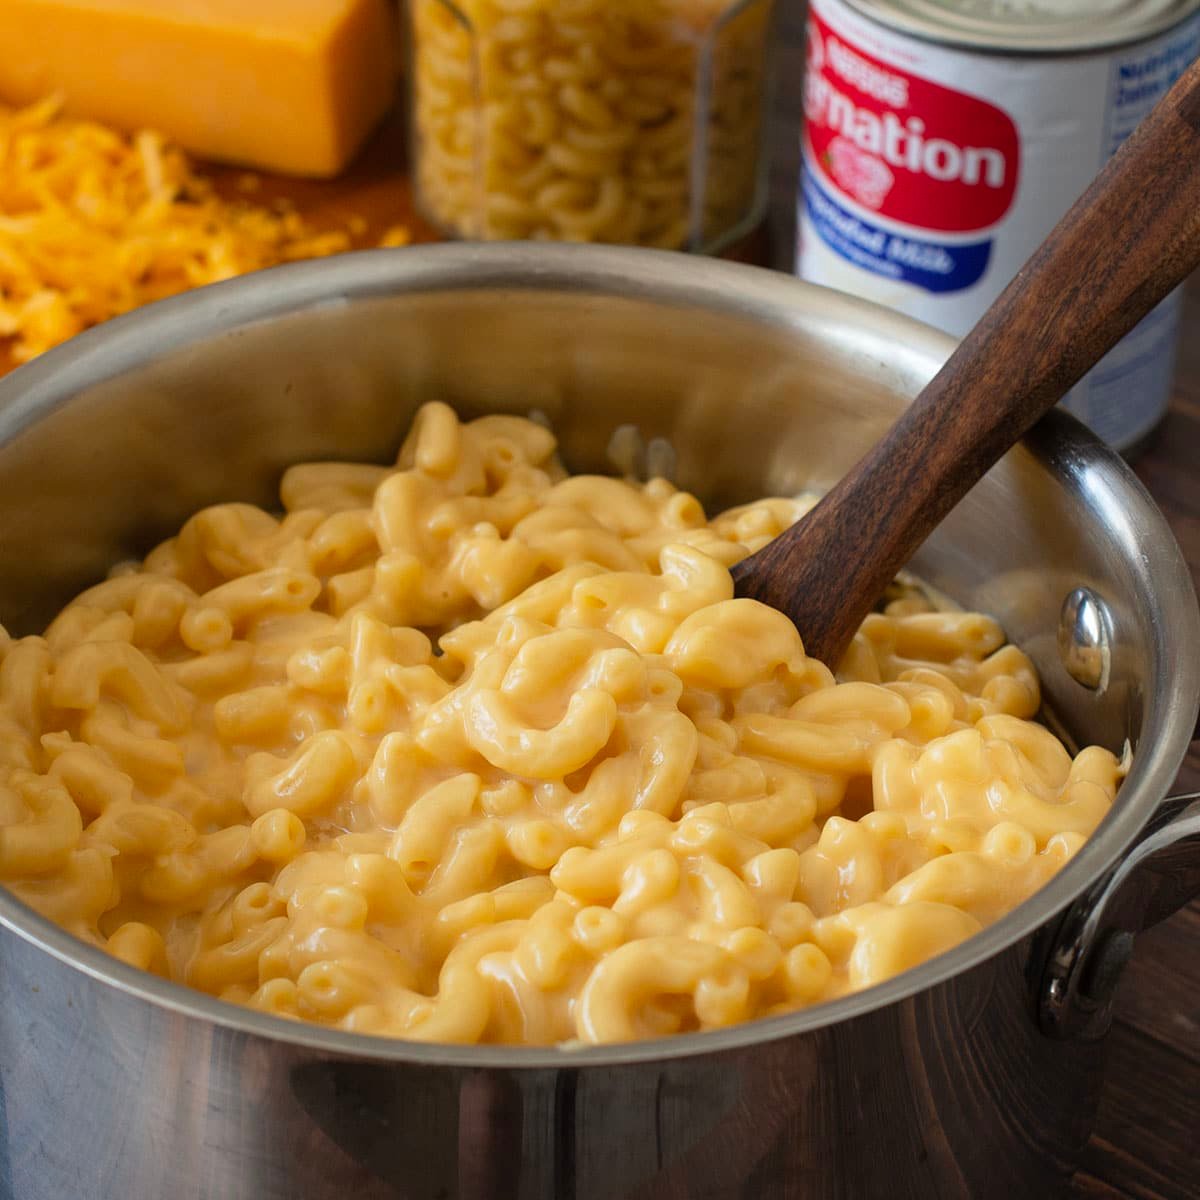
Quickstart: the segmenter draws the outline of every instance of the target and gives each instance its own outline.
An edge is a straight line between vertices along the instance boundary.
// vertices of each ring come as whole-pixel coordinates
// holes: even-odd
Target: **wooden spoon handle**
[[[1193,64],[1129,138],[892,429],[802,521],[733,569],[737,592],[782,610],[795,622],[810,655],[835,665],[877,598],[934,527],[996,461],[1110,349],[1200,263],[1200,62]]]

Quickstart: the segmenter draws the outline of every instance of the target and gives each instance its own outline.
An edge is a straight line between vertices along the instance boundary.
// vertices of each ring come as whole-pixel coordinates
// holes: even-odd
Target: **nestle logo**
[[[968,233],[989,227],[1008,211],[1015,195],[1019,171],[1019,143],[1015,124],[1003,110],[978,97],[897,70],[838,37],[811,10],[808,25],[808,67],[805,79],[805,143],[810,169],[816,169],[834,189],[862,206],[921,229]]]
[[[834,72],[861,92],[893,107],[902,108],[908,106],[908,81],[903,77],[872,64],[852,51],[835,38],[831,37],[824,44],[829,64]]]

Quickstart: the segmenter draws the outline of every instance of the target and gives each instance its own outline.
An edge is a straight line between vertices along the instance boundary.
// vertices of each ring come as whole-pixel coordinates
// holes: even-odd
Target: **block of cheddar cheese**
[[[398,23],[393,0],[0,0],[0,101],[22,105],[56,92],[64,96],[68,112],[126,129],[152,127],[200,156],[301,176],[327,177],[340,172],[396,96]]]

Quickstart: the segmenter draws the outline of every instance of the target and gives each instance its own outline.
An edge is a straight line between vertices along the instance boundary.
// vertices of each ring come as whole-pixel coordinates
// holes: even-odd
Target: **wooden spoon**
[[[795,621],[809,655],[836,666],[860,624],[894,576],[951,508],[1097,361],[1200,263],[1200,64],[1193,64],[1123,145],[889,432],[801,521],[733,568],[737,594],[774,606]]]

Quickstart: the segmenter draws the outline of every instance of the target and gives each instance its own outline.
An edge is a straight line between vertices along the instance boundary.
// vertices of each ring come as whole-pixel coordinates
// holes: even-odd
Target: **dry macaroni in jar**
[[[411,0],[410,110],[418,202],[426,217],[456,237],[491,240],[536,239],[637,244],[672,249],[714,250],[749,229],[760,213],[763,190],[763,133],[767,35],[772,0],[461,0]]]

